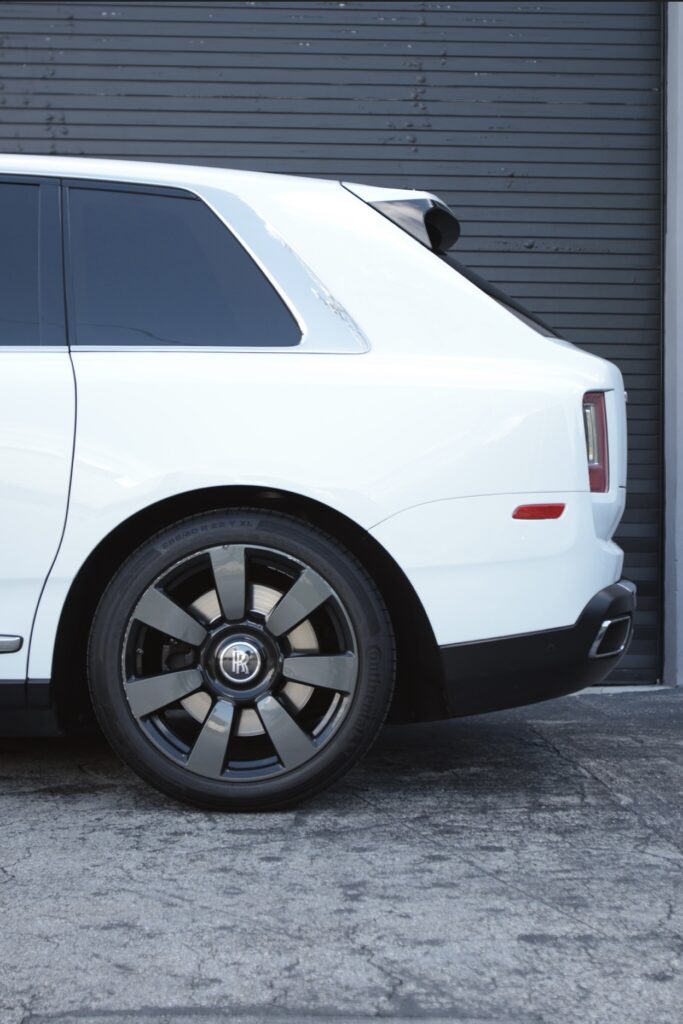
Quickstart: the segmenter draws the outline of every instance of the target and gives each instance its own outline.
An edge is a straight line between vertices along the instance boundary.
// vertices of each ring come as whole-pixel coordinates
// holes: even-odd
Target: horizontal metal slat
[[[630,492],[622,529],[627,569],[640,583],[639,638],[624,663],[623,672],[656,675],[661,483],[660,336],[660,5],[647,3],[608,3],[510,2],[430,3],[255,3],[1,4],[0,29],[7,45],[0,51],[0,147],[4,149],[161,159],[318,175],[435,191],[453,206],[464,224],[458,254],[588,350],[618,362],[629,390]]]

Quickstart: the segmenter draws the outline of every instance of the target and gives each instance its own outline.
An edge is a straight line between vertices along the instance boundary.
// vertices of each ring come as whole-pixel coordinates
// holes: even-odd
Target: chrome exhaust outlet
[[[631,638],[632,628],[632,618],[630,614],[616,618],[604,620],[601,625],[589,652],[589,658],[596,659],[616,656],[622,654],[626,649]]]

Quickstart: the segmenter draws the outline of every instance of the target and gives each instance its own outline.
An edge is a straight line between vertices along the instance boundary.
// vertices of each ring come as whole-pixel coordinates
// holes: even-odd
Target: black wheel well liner
[[[250,487],[230,486],[194,490],[164,499],[138,512],[120,524],[101,541],[84,562],[72,582],[60,616],[53,655],[52,692],[59,721],[64,731],[71,732],[89,728],[94,720],[87,688],[86,668],[87,640],[94,612],[106,586],[124,559],[155,532],[180,519],[204,512],[244,506],[250,506],[284,512],[314,524],[327,532],[350,550],[375,580],[386,602],[394,629],[397,646],[397,682],[389,721],[404,722],[439,719],[446,715],[443,675],[437,643],[423,607],[412,585],[396,562],[371,534],[347,517],[323,503],[287,491]]]

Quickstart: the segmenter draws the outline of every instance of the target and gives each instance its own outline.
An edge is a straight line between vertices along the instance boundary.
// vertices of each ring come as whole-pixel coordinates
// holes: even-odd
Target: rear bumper
[[[564,695],[601,682],[619,662],[631,641],[633,615],[636,603],[636,588],[629,580],[622,580],[596,593],[573,626],[473,643],[465,643],[441,647],[440,651],[448,716],[459,716],[518,706]]]

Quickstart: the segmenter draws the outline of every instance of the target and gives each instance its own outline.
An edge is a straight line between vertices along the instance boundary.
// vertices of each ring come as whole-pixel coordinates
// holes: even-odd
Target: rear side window
[[[268,347],[297,345],[302,337],[296,321],[267,278],[231,232],[201,200],[174,195],[70,186],[68,193],[73,342],[86,346],[203,346]]]
[[[32,346],[41,344],[39,288],[39,186],[2,182],[0,186],[0,230],[2,241],[0,248],[0,346]]]

